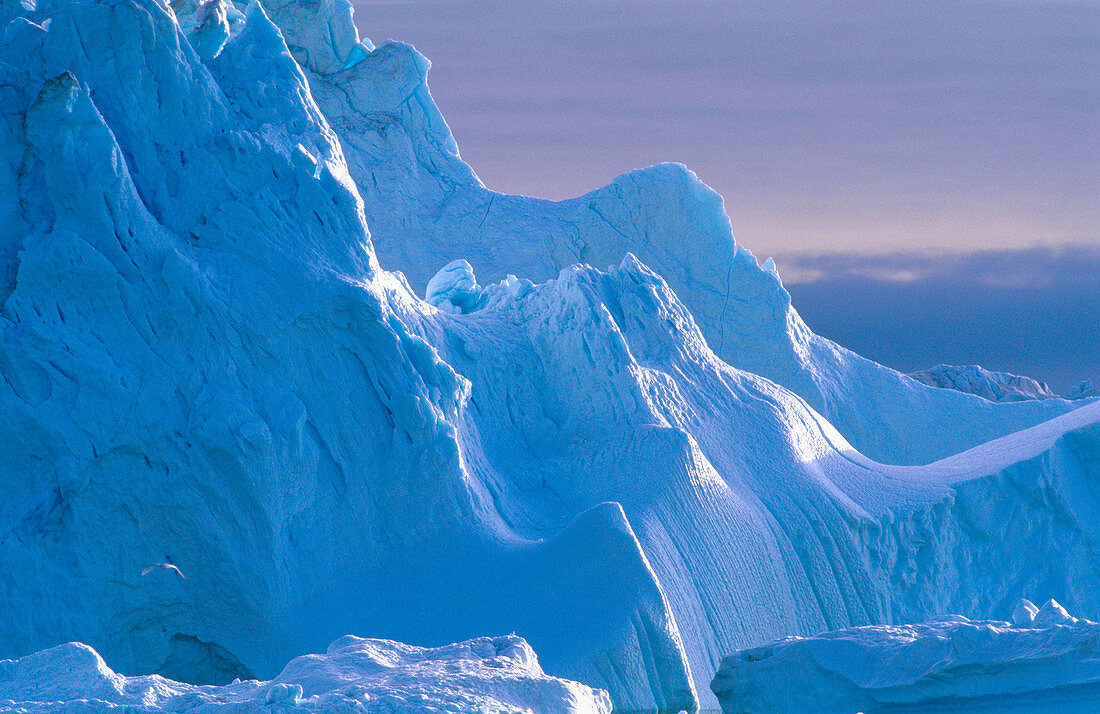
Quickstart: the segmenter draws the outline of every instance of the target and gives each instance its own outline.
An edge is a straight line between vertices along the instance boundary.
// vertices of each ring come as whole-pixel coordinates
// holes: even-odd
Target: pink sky
[[[622,171],[662,161],[684,162],[724,196],[739,240],[760,255],[810,251],[890,252],[920,245],[959,251],[1100,241],[1100,2],[670,2],[651,0],[555,3],[532,0],[359,0],[356,19],[361,32],[377,42],[390,37],[410,42],[432,60],[431,88],[467,160],[493,189],[551,198],[572,197],[605,183]]]

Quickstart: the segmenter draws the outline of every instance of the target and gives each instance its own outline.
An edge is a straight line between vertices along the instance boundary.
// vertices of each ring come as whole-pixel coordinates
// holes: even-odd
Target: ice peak
[[[1020,627],[1030,627],[1035,618],[1039,610],[1031,601],[1025,598],[1021,598],[1017,603],[1012,614],[1012,621],[1015,626]]]
[[[31,111],[38,111],[48,107],[47,111],[56,111],[60,114],[71,114],[77,110],[77,103],[82,99],[87,100],[87,93],[73,74],[68,70],[44,82]],[[27,118],[28,128],[35,129],[40,118],[32,115]],[[81,104],[81,109],[86,112],[90,109],[94,113],[89,101]]]
[[[354,8],[349,0],[271,0],[265,4],[275,22],[283,31],[287,45],[299,64],[320,75],[330,75],[343,69],[360,42],[353,18]]]
[[[1036,612],[1032,622],[1032,627],[1048,627],[1054,625],[1063,625],[1077,623],[1078,619],[1070,615],[1066,609],[1056,600],[1052,598],[1046,601]]]
[[[1100,397],[1100,389],[1095,388],[1091,379],[1084,379],[1067,392],[1067,399],[1073,400],[1094,397]]]
[[[218,55],[231,34],[231,23],[235,28],[243,21],[243,17],[233,4],[224,0],[175,0],[169,5],[175,14],[182,30],[188,38],[193,49],[204,61],[212,59]]]
[[[473,311],[477,308],[482,298],[482,290],[478,285],[471,265],[465,260],[460,259],[448,263],[430,280],[426,289],[425,300],[442,311],[461,314]]]

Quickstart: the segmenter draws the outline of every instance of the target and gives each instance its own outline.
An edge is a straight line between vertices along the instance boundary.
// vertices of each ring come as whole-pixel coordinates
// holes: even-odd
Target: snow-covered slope
[[[671,285],[620,246],[609,271],[571,265],[538,285],[515,278],[481,287],[462,263],[440,276],[430,305],[375,260],[360,189],[347,164],[364,161],[349,114],[323,110],[303,69],[361,76],[345,96],[399,112],[434,111],[430,103],[391,101],[426,91],[405,47],[357,45],[336,1],[272,7],[289,28],[284,36],[259,4],[162,5],[156,0],[58,0],[35,7],[5,0],[0,11],[0,216],[5,222],[0,340],[0,418],[8,447],[0,452],[0,657],[18,657],[70,640],[88,642],[120,673],[159,673],[191,683],[274,676],[287,661],[348,633],[431,646],[514,631],[532,644],[547,672],[608,690],[617,707],[676,711],[695,707],[722,655],[781,636],[922,617],[950,610],[986,617],[1027,592],[1045,591],[1090,618],[1100,613],[1095,477],[1100,467],[1100,404],[1093,404],[926,467],[882,466],[856,453],[832,425],[791,390],[723,362]],[[794,380],[836,366],[826,381],[854,411],[827,413],[869,443],[905,462],[1066,411],[1057,400],[1002,408],[974,397],[920,386],[802,332],[776,277],[741,252],[731,263],[761,289],[729,296],[738,345]],[[669,191],[695,190],[679,220],[667,204],[659,213],[697,242],[700,204],[721,205],[677,168],[661,167],[606,193],[607,216],[659,201],[648,181],[670,172]],[[771,349],[776,343],[814,347],[811,356]],[[379,165],[398,173],[422,164],[385,160]]]
[[[924,384],[934,387],[953,390],[976,395],[993,402],[1011,402],[1048,399],[1056,396],[1046,384],[1025,376],[987,370],[976,365],[962,366],[940,364],[928,369],[908,374],[908,376]]]
[[[285,710],[374,714],[441,714],[445,712],[481,712],[497,714],[609,714],[612,706],[605,692],[544,675],[528,643],[515,636],[484,638],[436,648],[419,648],[384,640],[370,640],[349,636],[332,643],[323,655],[306,655],[291,661],[273,681],[240,680],[223,686],[183,684],[157,675],[128,677],[115,673],[91,646],[70,642],[15,660],[0,660],[0,709],[36,714],[46,712],[123,710],[127,712],[173,711],[178,712],[253,711]]]
[[[726,714],[760,714],[814,711],[822,714],[887,711],[956,712],[1094,712],[1100,705],[1100,660],[1095,645],[1100,635],[1100,623],[1069,619],[1016,626],[1004,621],[974,621],[955,615],[943,619],[902,626],[870,626],[823,634],[810,638],[787,638],[766,646],[745,650],[725,659],[712,684]]]
[[[771,261],[761,268],[749,252],[735,242],[721,198],[681,164],[664,164],[630,172],[583,197],[557,202],[493,192],[482,185],[470,167],[461,161],[457,147],[425,83],[429,62],[408,44],[384,43],[371,53],[351,52],[349,40],[333,42],[315,32],[295,53],[304,60],[318,55],[348,57],[344,65],[330,61],[327,69],[305,62],[315,98],[344,144],[349,171],[359,188],[376,250],[385,269],[402,271],[420,295],[436,271],[457,258],[467,260],[483,280],[498,281],[510,274],[539,282],[574,264],[615,265],[630,251],[667,281],[695,317],[713,352],[729,364],[766,377],[793,391],[832,422],[860,452],[885,463],[924,464],[1073,409],[1064,401],[993,406],[972,396],[930,389],[813,334],[796,313]],[[344,3],[307,3],[310,21],[341,24],[343,37],[354,31]],[[303,22],[303,7],[295,1],[272,11],[276,22],[290,28]]]

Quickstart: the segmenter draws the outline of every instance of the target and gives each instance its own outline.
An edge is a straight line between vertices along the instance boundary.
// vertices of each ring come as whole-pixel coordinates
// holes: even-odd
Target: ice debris
[[[977,365],[962,366],[939,364],[929,369],[911,373],[908,376],[926,385],[975,395],[992,402],[1014,402],[1051,399],[1057,397],[1046,384],[1025,376],[987,370]]]
[[[1090,378],[1080,382],[1067,392],[1067,399],[1074,400],[1088,398],[1100,397],[1100,389],[1096,388]]]
[[[969,712],[973,711],[1062,712],[1096,711],[1100,704],[1100,651],[1094,646],[1100,638],[1100,624],[1070,617],[1051,599],[1043,609],[1056,614],[1040,624],[1015,626],[999,621],[974,621],[958,616],[907,625],[858,627],[805,638],[789,637],[762,647],[746,649],[724,659],[711,685],[725,713],[820,712],[824,714],[885,711]],[[1021,600],[1014,615],[1017,625],[1024,623],[1035,606]]]
[[[527,642],[516,636],[487,637],[434,648],[416,647],[390,641],[346,636],[334,642],[324,654],[307,655],[294,659],[271,681],[239,680],[223,685],[191,685],[155,675],[127,677],[114,672],[94,649],[84,643],[70,642],[14,660],[0,660],[0,710],[37,714],[41,712],[123,710],[127,712],[248,711],[272,711],[290,707],[298,711],[426,714],[468,712],[531,714],[610,714],[611,704],[606,692],[545,675]]]
[[[1039,609],[1029,600],[1021,597],[1012,613],[1012,621],[1015,626],[1020,627],[1026,627],[1031,626]]]

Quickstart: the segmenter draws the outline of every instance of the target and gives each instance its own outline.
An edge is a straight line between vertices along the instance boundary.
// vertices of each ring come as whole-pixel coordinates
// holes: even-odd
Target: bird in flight
[[[159,562],[148,566],[140,573],[143,577],[158,568],[173,571],[182,579],[188,579],[175,564],[169,563]]]

